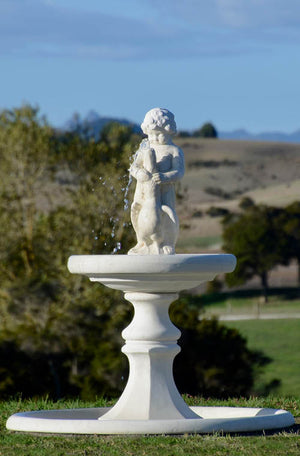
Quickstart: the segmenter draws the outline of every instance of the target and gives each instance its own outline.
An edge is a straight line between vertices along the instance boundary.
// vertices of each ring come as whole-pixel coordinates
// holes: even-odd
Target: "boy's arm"
[[[173,155],[172,160],[172,169],[169,171],[162,173],[157,173],[153,174],[153,178],[156,183],[173,183],[179,180],[183,177],[185,169],[184,160],[184,156],[182,150],[178,147],[177,150],[175,154]]]

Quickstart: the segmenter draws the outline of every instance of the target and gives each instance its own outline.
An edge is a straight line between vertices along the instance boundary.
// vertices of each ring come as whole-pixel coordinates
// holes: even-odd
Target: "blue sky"
[[[104,116],[124,117],[136,122],[141,122],[146,111],[157,105],[174,111],[179,129],[193,129],[211,120],[219,130],[230,130],[242,127],[254,132],[277,130],[288,132],[300,129],[300,0],[56,0],[0,0],[0,108],[10,108],[26,102],[37,104],[53,125],[61,125],[76,111],[85,116],[90,109]]]

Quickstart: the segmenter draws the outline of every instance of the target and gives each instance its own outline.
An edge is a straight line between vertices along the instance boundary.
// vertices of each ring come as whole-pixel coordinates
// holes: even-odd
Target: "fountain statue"
[[[130,173],[136,180],[136,188],[131,210],[132,224],[136,233],[137,243],[126,255],[76,255],[69,258],[68,267],[71,273],[86,275],[93,282],[99,282],[111,288],[125,291],[125,299],[134,305],[134,316],[132,321],[122,333],[125,343],[122,349],[129,361],[129,376],[127,384],[117,403],[112,408],[95,408],[25,412],[12,415],[7,422],[7,428],[11,430],[33,432],[87,434],[169,434],[249,431],[287,427],[295,423],[291,413],[282,410],[229,407],[189,407],[178,392],[173,377],[173,359],[180,350],[177,341],[181,333],[170,321],[168,310],[171,303],[177,299],[179,291],[195,287],[201,283],[212,280],[217,274],[234,271],[236,258],[229,254],[175,254],[175,247],[179,226],[175,208],[175,196],[174,183],[180,179],[184,172],[184,160],[182,150],[172,143],[172,137],[177,130],[173,114],[166,109],[154,108],[146,114],[142,128],[148,139],[142,141],[130,169]]]
[[[173,114],[165,109],[155,108],[147,113],[141,127],[144,133],[149,136],[147,140],[143,140],[138,150],[134,161],[130,168],[130,173],[137,181],[134,199],[131,209],[131,219],[137,238],[137,245],[130,250],[128,254],[174,254],[179,228],[178,218],[175,209],[175,194],[174,183],[182,178],[184,171],[184,158],[182,150],[172,143],[172,137],[176,132],[176,125]]]

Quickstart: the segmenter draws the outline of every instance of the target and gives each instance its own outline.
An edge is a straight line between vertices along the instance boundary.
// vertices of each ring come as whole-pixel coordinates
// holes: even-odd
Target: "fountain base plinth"
[[[288,412],[283,410],[269,409],[229,407],[190,407],[191,413],[198,415],[197,419],[182,419],[164,420],[160,419],[152,420],[103,420],[105,414],[109,412],[110,408],[98,408],[42,411],[19,413],[11,416],[7,423],[7,428],[16,431],[46,433],[75,434],[150,434],[172,434],[229,432],[249,432],[285,428],[294,424],[294,417]]]

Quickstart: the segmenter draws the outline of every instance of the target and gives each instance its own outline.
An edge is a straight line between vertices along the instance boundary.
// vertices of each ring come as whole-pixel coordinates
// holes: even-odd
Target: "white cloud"
[[[163,11],[165,15],[195,24],[203,25],[233,27],[283,27],[291,25],[300,25],[300,4],[299,0],[183,0],[148,0],[148,3],[157,9]]]
[[[73,56],[103,59],[125,59],[170,58],[184,54],[189,55],[200,54],[197,43],[198,39],[191,31],[187,33],[184,27],[158,23],[151,17],[131,18],[96,11],[86,11],[58,6],[54,1],[28,0],[3,0],[0,4],[0,52],[12,55],[37,56]],[[214,42],[214,37],[207,37],[208,42],[211,38]]]
[[[53,0],[0,0],[0,53],[9,55],[40,56],[76,56],[80,58],[126,60],[131,59],[148,59],[210,56],[264,50],[275,43],[300,42],[300,33],[296,25],[300,24],[300,2],[295,0],[145,0],[140,15],[136,8],[137,0],[128,0],[126,15],[118,15],[119,9],[106,8],[102,11],[99,5],[96,10],[84,10],[83,3],[80,8],[71,7],[72,2]],[[111,0],[112,4],[119,4],[121,0]],[[134,8],[134,14],[130,17],[130,7]]]
[[[225,25],[235,27],[247,27],[251,28],[264,27],[283,27],[296,25],[300,25],[300,4],[298,0],[216,0],[216,5],[220,20]]]
[[[19,54],[23,52],[35,54],[44,50],[45,54],[71,54],[75,54],[79,49],[82,56],[82,50],[91,47],[90,53],[93,53],[93,49],[98,48],[98,55],[103,49],[103,55],[107,56],[109,47],[112,52],[121,56],[123,47],[126,51],[128,55],[128,48],[132,48],[132,54],[139,54],[139,48],[136,44],[143,40],[147,43],[160,38],[154,36],[153,28],[146,23],[135,19],[126,18],[126,19],[98,12],[81,11],[59,7],[50,2],[42,2],[38,0],[2,0],[0,4],[0,51],[9,53],[13,52]]]

